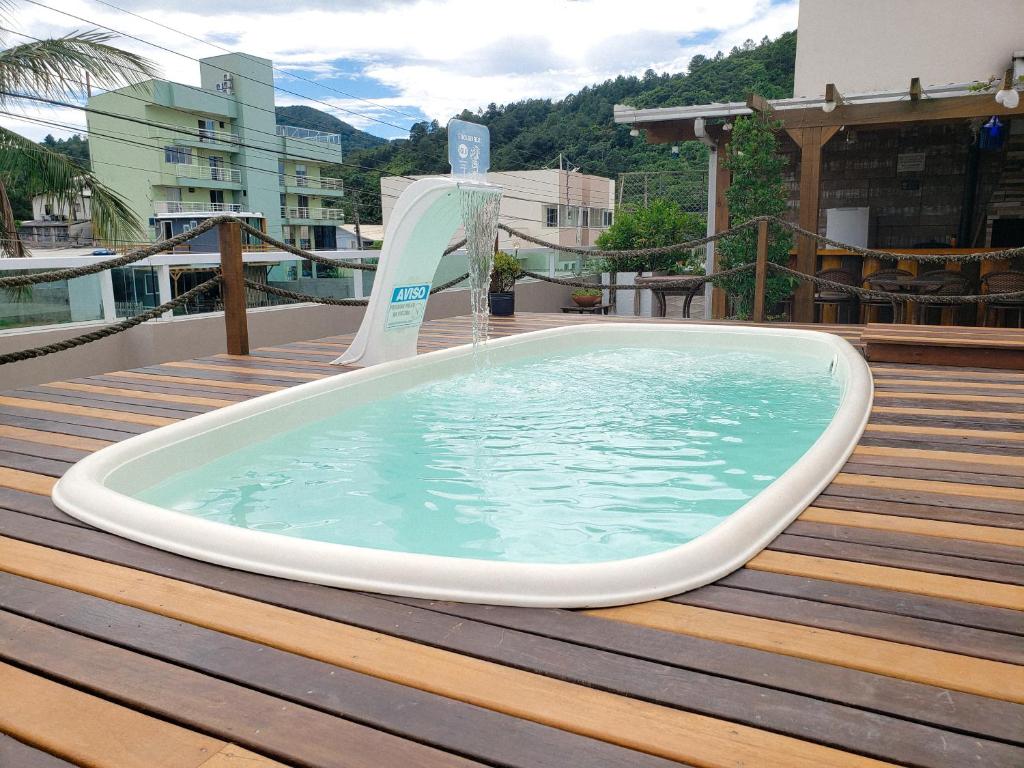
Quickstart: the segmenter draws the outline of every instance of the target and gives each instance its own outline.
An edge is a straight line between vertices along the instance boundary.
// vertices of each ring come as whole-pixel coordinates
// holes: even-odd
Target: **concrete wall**
[[[166,321],[151,321],[121,334],[80,347],[36,359],[0,366],[0,391],[37,384],[223,353],[225,348],[223,315],[218,312],[198,317],[184,317]],[[354,332],[358,328],[364,309],[356,307],[330,307],[319,304],[249,310],[248,319],[251,349]],[[518,312],[558,312],[560,307],[569,304],[571,289],[548,283],[520,283],[516,290],[516,304]],[[81,324],[50,330],[30,330],[0,334],[0,353],[35,347],[80,335],[103,324]],[[430,298],[426,315],[428,320],[469,314],[469,293],[465,289],[440,293]]]
[[[852,93],[907,89],[912,77],[919,77],[924,87],[985,80],[1002,74],[1011,64],[1012,52],[1024,49],[1024,0],[986,0],[977,3],[960,0],[857,0],[851,3],[834,0],[800,0],[794,95],[798,97],[822,97],[826,83],[835,83],[841,92]]]
[[[557,242],[563,245],[592,245],[602,231],[599,210],[614,210],[615,194],[615,181],[607,178],[552,169],[487,173],[487,181],[504,187],[504,194],[501,202],[500,221],[508,226],[549,242]],[[576,226],[546,227],[545,209],[549,206],[567,206],[592,208],[590,227],[581,229]],[[414,180],[425,176],[405,177],[385,177],[380,180],[382,199],[383,222],[386,226],[398,196]],[[536,246],[499,232],[499,248],[508,251]],[[462,238],[461,230],[452,241]]]

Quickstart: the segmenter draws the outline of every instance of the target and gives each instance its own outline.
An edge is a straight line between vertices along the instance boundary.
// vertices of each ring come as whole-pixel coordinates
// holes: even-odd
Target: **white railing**
[[[171,201],[154,201],[154,209],[157,214],[194,213],[209,213],[242,212],[242,205],[238,204]]]
[[[326,177],[312,177],[301,175],[288,176],[279,174],[279,184],[282,186],[291,186],[315,189],[340,190],[344,190],[344,182],[342,179]]]
[[[198,179],[202,179],[235,183],[241,184],[241,170],[220,166],[210,166],[193,163],[189,164],[178,163],[175,167],[176,176]]]
[[[206,142],[238,143],[239,139],[238,135],[231,131],[203,129],[198,130],[199,141]]]
[[[321,220],[344,221],[344,214],[342,209],[313,208],[305,207],[281,207],[281,217],[288,219],[300,219]]]
[[[292,126],[276,125],[276,131],[277,135],[285,137],[340,145],[341,141],[341,135]]]

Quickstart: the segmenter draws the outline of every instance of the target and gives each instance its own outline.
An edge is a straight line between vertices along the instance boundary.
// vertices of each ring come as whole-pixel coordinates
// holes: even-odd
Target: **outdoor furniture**
[[[682,317],[686,319],[690,318],[690,311],[693,299],[702,290],[703,285],[698,276],[688,275],[667,275],[660,276],[637,277],[634,282],[637,289],[645,288],[651,291],[654,302],[652,317],[665,317],[667,312],[666,296],[686,296],[682,310]],[[680,285],[680,281],[686,281],[685,285]]]
[[[910,281],[912,292],[918,295],[939,296],[960,296],[969,294],[969,280],[963,275],[957,272],[951,272],[944,269],[938,269],[922,274]],[[929,314],[938,311],[941,325],[943,309],[964,306],[963,302],[952,304],[928,304],[915,302],[915,321],[919,324],[926,324]]]
[[[591,314],[601,314],[608,315],[610,310],[611,304],[599,304],[591,306],[581,306],[575,305],[565,306],[561,307],[561,312],[566,313]]]
[[[841,321],[841,308],[847,308],[846,323],[851,321],[854,296],[850,293],[827,287],[816,287],[814,299],[815,307],[821,307],[821,317],[820,322],[824,322],[824,306],[829,305],[836,306],[836,321]],[[857,281],[853,274],[847,270],[834,268],[817,271],[816,277],[836,283],[852,286],[857,286]]]
[[[986,274],[982,279],[982,293],[998,294],[1024,291],[1024,271],[1007,270]],[[1007,313],[1015,312],[1017,316],[1017,327],[1024,327],[1024,298],[993,300],[985,303],[984,326],[990,326],[990,318],[994,316],[997,325],[1006,318]]]
[[[864,287],[870,290],[881,291],[892,293],[909,292],[911,282],[915,276],[910,272],[902,269],[884,269],[867,276],[864,280]],[[865,323],[870,316],[870,310],[882,307],[891,307],[893,312],[892,322],[897,323],[901,322],[902,314],[902,301],[880,297],[862,297],[860,303],[860,323]]]

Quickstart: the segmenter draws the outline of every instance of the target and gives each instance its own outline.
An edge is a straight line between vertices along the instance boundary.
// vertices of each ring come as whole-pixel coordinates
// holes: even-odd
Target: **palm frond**
[[[94,236],[102,240],[141,240],[143,235],[142,226],[123,197],[100,182],[92,172],[82,167],[66,156],[52,151],[8,129],[0,128],[0,174],[3,178],[16,180],[18,188],[31,194],[47,194],[59,209],[65,207],[72,209],[86,191],[90,193]],[[3,250],[10,256],[20,255],[16,244],[17,232],[12,229],[12,223],[0,215],[0,234]]]
[[[0,107],[17,99],[14,93],[32,97],[64,99],[81,97],[85,92],[85,73],[89,74],[94,87],[105,89],[138,84],[158,74],[155,65],[146,58],[107,44],[115,35],[96,31],[73,33],[64,37],[31,42],[0,50]],[[9,0],[0,0],[1,15]]]

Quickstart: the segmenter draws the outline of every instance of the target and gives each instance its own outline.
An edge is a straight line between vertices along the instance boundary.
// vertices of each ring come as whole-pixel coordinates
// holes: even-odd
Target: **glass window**
[[[285,169],[285,164],[284,160],[278,159],[278,167],[279,185],[283,186],[286,184]],[[281,205],[284,205],[283,201]]]
[[[589,208],[580,208],[581,216],[581,227],[590,227],[590,212]]]
[[[307,173],[307,169],[305,165],[300,164],[296,164],[295,168],[296,186],[308,186]]]
[[[191,164],[192,158],[192,152],[190,148],[179,146],[165,146],[165,161],[168,163],[179,164]]]
[[[602,213],[602,225],[605,227],[610,227],[613,222],[613,211],[605,209]]]
[[[205,119],[198,120],[199,135],[200,141],[209,141],[214,139],[215,135],[215,124],[213,120]]]
[[[545,225],[548,227],[558,227],[558,206],[545,206]]]

